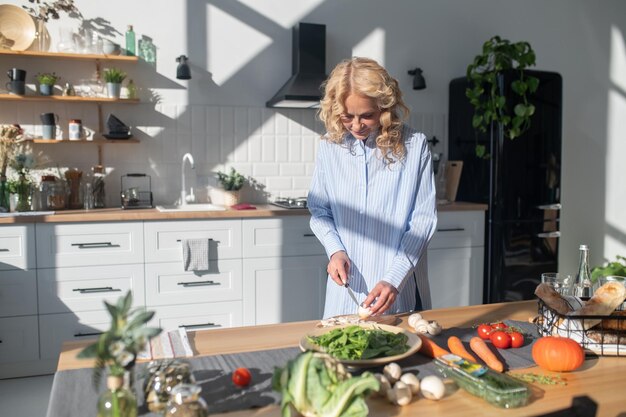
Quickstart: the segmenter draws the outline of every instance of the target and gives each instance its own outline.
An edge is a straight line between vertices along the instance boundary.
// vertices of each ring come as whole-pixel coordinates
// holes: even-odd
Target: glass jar
[[[167,403],[170,399],[171,392],[174,387],[180,384],[193,384],[195,380],[192,374],[190,365],[186,362],[178,360],[166,360],[150,362],[148,366],[148,375],[144,381],[143,389],[145,402],[149,410],[153,412],[160,412],[165,408]]]
[[[123,377],[119,376],[109,376],[107,379],[107,389],[99,396],[97,409],[98,409],[97,417],[137,417],[137,402],[134,394],[123,386]]]
[[[201,389],[199,386],[190,384],[181,384],[176,386],[172,389],[170,402],[168,402],[164,413],[164,417],[208,417],[209,415],[206,402],[199,396]]]
[[[83,208],[82,190],[81,183],[82,175],[82,171],[71,169],[65,172],[65,177],[68,185],[69,191],[68,201],[67,206],[70,209],[79,209]]]
[[[92,168],[93,175],[92,184],[92,188],[94,208],[105,208],[105,185],[104,181],[105,175],[105,170],[103,165],[97,165]]]
[[[19,212],[26,212],[32,210],[32,183],[21,173],[17,182],[15,193],[16,199],[16,203],[15,210]]]

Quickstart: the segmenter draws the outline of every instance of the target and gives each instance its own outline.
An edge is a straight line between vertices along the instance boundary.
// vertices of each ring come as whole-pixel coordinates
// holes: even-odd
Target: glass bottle
[[[130,79],[127,85],[127,98],[130,99],[136,99],[137,97],[137,89],[133,79]]]
[[[579,248],[580,253],[579,256],[579,261],[578,270],[576,278],[576,284],[575,288],[577,297],[591,297],[593,294],[593,290],[591,278],[591,274],[589,264],[589,246],[582,244]]]
[[[209,415],[206,402],[199,396],[201,389],[199,386],[191,384],[181,384],[172,388],[171,395],[164,413],[164,417],[208,417]]]
[[[105,184],[104,180],[105,176],[105,170],[103,165],[97,165],[92,167],[93,177],[92,182],[93,204],[93,208],[105,208]]]
[[[130,56],[134,56],[136,53],[136,48],[135,33],[132,25],[128,25],[127,30],[125,36],[126,51],[126,55]]]
[[[82,177],[82,171],[74,169],[70,169],[65,172],[65,176],[68,186],[69,190],[69,194],[67,207],[70,209],[82,209],[83,207],[82,189],[81,185]]]
[[[123,377],[119,376],[108,376],[107,381],[107,389],[99,396],[97,409],[98,409],[97,417],[137,417],[137,401],[134,394],[123,386]]]

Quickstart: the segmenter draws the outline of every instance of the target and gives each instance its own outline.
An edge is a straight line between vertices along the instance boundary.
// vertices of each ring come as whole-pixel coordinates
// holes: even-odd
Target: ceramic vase
[[[137,401],[135,396],[131,391],[124,387],[124,381],[122,376],[108,376],[107,381],[107,388],[100,396],[98,400],[97,413],[97,417],[137,417]]]
[[[111,83],[107,82],[106,84],[108,97],[117,99],[120,98],[121,88],[121,84],[119,83]]]
[[[39,87],[39,91],[42,96],[49,96],[53,95],[53,90],[54,86],[52,85],[44,84],[40,84]]]

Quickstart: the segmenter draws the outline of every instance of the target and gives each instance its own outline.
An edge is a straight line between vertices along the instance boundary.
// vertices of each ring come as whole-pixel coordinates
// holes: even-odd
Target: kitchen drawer
[[[25,316],[5,318],[0,318],[0,363],[6,363],[35,360],[39,359],[39,342],[37,316]]]
[[[38,268],[49,268],[73,266],[108,265],[143,263],[143,224],[139,222],[95,222],[93,223],[67,224],[37,224],[36,230],[37,240],[37,262]]]
[[[30,315],[37,315],[37,301],[36,270],[28,271],[12,270],[14,271],[4,271],[0,273],[0,317]]]
[[[42,269],[38,269],[39,314],[105,310],[104,301],[114,303],[131,289],[133,293],[133,306],[139,306],[144,305],[144,268],[142,264],[127,265]]]
[[[0,226],[0,270],[25,269],[30,269],[35,268],[36,263],[35,248],[35,228],[34,224],[25,224],[23,225],[4,225]]]
[[[323,247],[309,227],[310,216],[291,216],[282,218],[260,219],[243,219],[243,258],[258,258],[282,256],[293,256],[326,254]]]
[[[430,242],[428,248],[433,249],[463,247],[484,246],[484,223],[485,211],[448,211],[438,213],[438,218],[437,229]]]
[[[175,306],[164,306],[156,308],[156,313],[149,325],[161,327],[165,331],[173,330],[183,326],[189,331],[226,328],[242,326],[242,301],[231,301],[229,302],[223,302],[196,304],[190,304]]]
[[[192,220],[186,221],[144,222],[145,238],[145,255],[147,263],[180,261],[182,266],[182,251],[181,240],[186,239],[197,239],[204,238],[213,240],[209,243],[209,253],[210,259],[230,259],[241,258],[241,220]]]
[[[110,327],[111,323],[111,319],[108,311],[99,311],[97,312],[82,312],[59,314],[39,315],[39,322],[41,345],[40,350],[42,359],[53,358],[58,358],[64,341],[81,341],[90,338],[95,338]]]
[[[200,272],[184,271],[181,262],[150,264],[146,264],[146,305],[150,307],[157,305],[169,305],[223,301],[242,300],[242,259],[226,260],[219,260],[209,261],[209,270]]]

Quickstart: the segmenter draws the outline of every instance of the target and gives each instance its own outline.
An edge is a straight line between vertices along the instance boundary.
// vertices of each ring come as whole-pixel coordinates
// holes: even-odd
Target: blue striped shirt
[[[402,133],[406,147],[406,159],[387,166],[375,142],[376,133],[371,134],[365,141],[358,140],[348,133],[341,145],[324,140],[320,140],[315,169],[307,201],[311,216],[311,228],[325,248],[328,257],[340,250],[345,250],[351,262],[348,280],[360,303],[381,279],[397,287],[399,295],[387,313],[405,312],[414,309],[418,290],[424,310],[431,307],[427,273],[426,256],[427,245],[436,227],[436,200],[430,153],[424,135],[405,125]],[[345,289],[327,277],[324,317],[355,313],[357,308]]]

